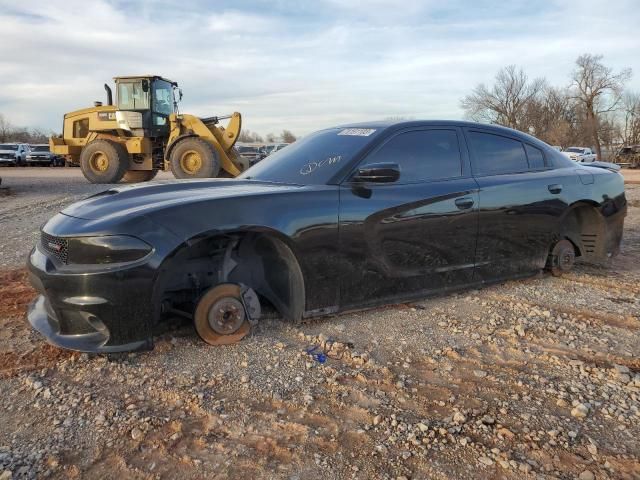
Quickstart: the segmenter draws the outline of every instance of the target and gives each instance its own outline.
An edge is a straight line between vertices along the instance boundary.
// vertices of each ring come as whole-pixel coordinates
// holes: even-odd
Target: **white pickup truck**
[[[582,147],[570,147],[565,149],[562,153],[572,160],[578,162],[587,163],[594,162],[598,159],[596,155],[590,148]]]

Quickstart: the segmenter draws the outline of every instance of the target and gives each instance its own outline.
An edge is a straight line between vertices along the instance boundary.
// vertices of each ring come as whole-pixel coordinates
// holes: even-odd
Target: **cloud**
[[[410,0],[400,3],[388,0],[322,0],[304,3],[282,0],[172,2],[168,0],[124,1],[95,0],[88,9],[82,0],[65,1],[65,9],[43,0],[26,0],[18,3],[0,0],[0,112],[15,124],[59,130],[63,113],[90,105],[105,96],[101,85],[116,75],[156,73],[178,81],[185,92],[182,111],[204,116],[241,111],[247,128],[264,134],[288,128],[301,135],[333,124],[395,116],[419,118],[460,118],[459,100],[479,82],[490,82],[498,69],[507,64],[520,64],[531,77],[544,76],[555,85],[566,85],[576,57],[585,52],[605,54],[605,62],[617,70],[631,66],[637,72],[629,87],[640,91],[639,34],[640,14],[632,1],[561,0],[538,3],[520,0],[506,4],[486,0],[442,2]]]

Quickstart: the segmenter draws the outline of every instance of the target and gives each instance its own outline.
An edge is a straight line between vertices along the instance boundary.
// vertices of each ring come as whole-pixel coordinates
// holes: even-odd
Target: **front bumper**
[[[53,159],[49,157],[27,157],[26,160],[27,163],[47,163],[52,161]]]
[[[31,252],[28,263],[30,281],[40,295],[29,307],[27,318],[31,326],[46,337],[50,343],[63,348],[86,352],[105,353],[153,349],[152,334],[152,276],[147,266],[143,264],[124,269],[86,273],[66,272],[36,247]]]

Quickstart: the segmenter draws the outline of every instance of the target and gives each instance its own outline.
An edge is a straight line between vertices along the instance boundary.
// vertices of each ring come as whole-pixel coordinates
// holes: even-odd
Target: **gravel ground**
[[[156,338],[156,350],[115,359],[63,351],[50,346],[23,324],[24,310],[32,294],[21,266],[42,222],[69,202],[105,187],[87,185],[77,169],[2,169],[3,184],[11,187],[12,194],[1,198],[0,219],[3,229],[0,283],[0,480],[20,478],[217,478],[358,479],[485,478],[640,479],[640,186],[628,185],[629,207],[622,254],[605,267],[582,264],[562,279],[543,275],[534,278],[422,301],[310,321],[297,326],[275,320],[262,321],[247,338],[235,345],[211,348],[199,341],[190,325],[173,323]],[[327,353],[325,363],[305,351],[312,345]]]

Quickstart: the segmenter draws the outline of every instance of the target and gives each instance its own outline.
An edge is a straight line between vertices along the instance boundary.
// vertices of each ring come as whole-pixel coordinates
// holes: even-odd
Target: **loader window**
[[[174,101],[173,96],[173,88],[170,83],[162,80],[156,80],[153,84],[153,106],[152,111],[164,115],[170,115],[173,111],[173,105]]]
[[[118,108],[121,110],[144,110],[149,109],[149,92],[144,92],[142,88],[142,83],[138,81],[136,82],[124,82],[118,84]]]
[[[89,118],[85,118],[80,120],[73,122],[73,138],[84,138],[88,136],[89,130]]]

